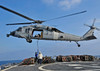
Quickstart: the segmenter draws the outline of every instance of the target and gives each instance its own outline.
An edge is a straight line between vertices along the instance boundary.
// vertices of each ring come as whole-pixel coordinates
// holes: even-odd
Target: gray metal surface
[[[25,66],[21,66],[15,67],[11,69],[5,71],[100,71],[100,61],[96,61],[94,62],[58,62],[49,64],[45,64],[39,65],[37,64]]]

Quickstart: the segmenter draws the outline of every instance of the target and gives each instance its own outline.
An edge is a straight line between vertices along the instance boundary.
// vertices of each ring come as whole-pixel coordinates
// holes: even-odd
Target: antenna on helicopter
[[[35,20],[24,15],[14,11],[5,7],[0,5],[0,9],[1,8],[8,11],[13,13],[26,19],[31,21],[33,22],[30,22],[18,23],[6,24],[7,25],[16,25],[29,24],[43,24],[41,23],[45,22],[53,20],[60,19],[62,18],[71,16],[83,13],[87,12],[88,11],[83,11],[75,13],[74,13],[67,15],[58,17],[51,19],[42,21],[40,20]]]

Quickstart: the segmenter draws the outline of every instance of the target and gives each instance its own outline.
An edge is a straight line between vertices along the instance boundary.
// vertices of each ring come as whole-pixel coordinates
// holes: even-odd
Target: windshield
[[[16,30],[17,31],[22,31],[22,28],[21,27]]]

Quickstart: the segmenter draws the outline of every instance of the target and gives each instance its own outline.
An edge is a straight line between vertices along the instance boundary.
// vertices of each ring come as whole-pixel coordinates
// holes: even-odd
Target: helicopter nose
[[[14,31],[10,33],[10,35],[15,36],[15,31]]]

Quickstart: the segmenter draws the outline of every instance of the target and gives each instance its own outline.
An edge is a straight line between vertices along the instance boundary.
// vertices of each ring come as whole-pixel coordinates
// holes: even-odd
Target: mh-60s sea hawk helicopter
[[[91,26],[84,24],[89,27],[90,27],[90,30],[85,34],[81,37],[79,36],[66,33],[63,32],[53,27],[46,26],[42,25],[39,24],[43,24],[41,23],[48,21],[62,18],[70,16],[79,14],[87,12],[85,11],[80,12],[67,15],[55,18],[48,20],[43,21],[37,20],[32,19],[19,13],[7,8],[3,6],[0,6],[0,8],[4,9],[15,14],[20,16],[31,21],[34,21],[32,22],[20,23],[6,24],[7,25],[14,25],[29,24],[35,24],[37,25],[33,25],[20,27],[16,30],[12,32],[9,33],[11,34],[7,34],[7,37],[11,36],[9,35],[20,38],[25,38],[27,42],[31,43],[32,41],[32,39],[45,40],[52,40],[67,41],[71,41],[69,42],[73,41],[77,43],[78,47],[80,47],[80,43],[79,45],[78,41],[91,40],[96,39],[96,38],[93,33],[94,33],[95,28],[96,30],[100,30],[99,28],[94,27],[95,19],[94,20],[92,26]],[[33,35],[35,31],[39,31],[40,33],[36,35]]]

